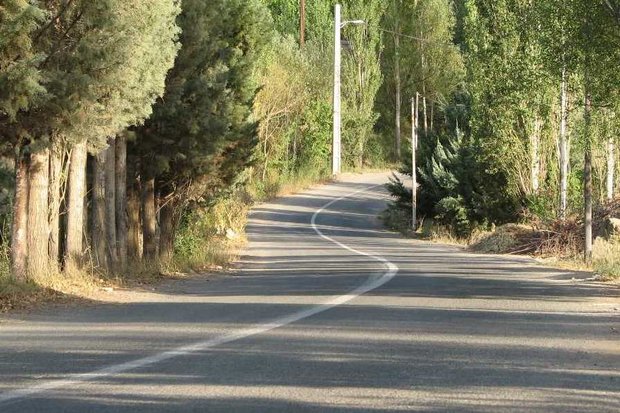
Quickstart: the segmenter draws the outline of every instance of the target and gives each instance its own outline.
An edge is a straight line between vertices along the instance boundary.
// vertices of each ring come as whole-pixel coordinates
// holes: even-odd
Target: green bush
[[[452,228],[457,237],[464,238],[468,237],[472,230],[472,226],[468,216],[468,212],[462,197],[458,196],[459,197],[446,197],[439,201],[435,208],[436,210],[436,220]]]
[[[215,266],[222,266],[231,262],[235,255],[238,246],[242,244],[244,230],[247,223],[247,216],[250,206],[246,195],[242,192],[237,192],[231,196],[220,200],[209,208],[193,210],[185,215],[179,228],[175,240],[175,256],[172,265],[174,270],[199,270]]]

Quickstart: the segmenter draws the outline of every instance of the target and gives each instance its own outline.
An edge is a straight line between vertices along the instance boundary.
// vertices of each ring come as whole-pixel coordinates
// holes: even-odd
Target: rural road
[[[620,297],[618,288],[571,279],[580,275],[540,267],[523,259],[468,254],[455,247],[406,240],[383,229],[376,218],[388,198],[381,184],[386,181],[387,174],[348,175],[341,181],[255,208],[248,228],[250,243],[235,275],[168,282],[154,291],[140,294],[131,302],[49,310],[0,318],[0,413],[59,412],[379,412],[620,412]]]

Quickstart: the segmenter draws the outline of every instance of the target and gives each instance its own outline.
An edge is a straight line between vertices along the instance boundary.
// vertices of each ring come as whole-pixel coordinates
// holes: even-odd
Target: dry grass
[[[15,310],[27,310],[35,307],[43,303],[60,302],[66,302],[84,298],[89,298],[97,290],[97,284],[93,278],[83,273],[64,274],[59,272],[51,272],[43,277],[25,282],[16,280],[4,273],[0,278],[0,313]]]
[[[520,237],[531,232],[531,228],[520,225],[511,224],[509,225],[502,226],[491,232],[479,232],[476,237],[472,238],[468,248],[475,252],[498,254],[505,254],[509,253],[518,247]]]
[[[552,226],[550,230],[538,230],[528,226],[511,224],[499,227],[495,231],[483,234],[470,245],[470,249],[476,252],[502,254],[517,254],[530,255],[539,259],[542,264],[575,271],[594,271],[600,280],[620,280],[620,239],[616,238],[607,240],[601,237],[596,239],[593,248],[593,259],[591,264],[584,262],[582,250],[583,238],[579,226],[570,221],[564,224]]]
[[[608,241],[598,237],[594,244],[593,255],[593,267],[596,273],[607,280],[620,280],[620,240],[618,238]]]
[[[311,186],[329,180],[308,172],[292,178],[280,177],[265,184],[261,188],[251,187],[249,191],[240,191],[229,198],[221,201],[209,209],[196,212],[187,224],[179,231],[175,245],[175,257],[167,262],[154,261],[129,263],[127,269],[116,273],[103,271],[91,265],[86,265],[82,270],[66,271],[56,270],[29,282],[18,282],[11,277],[10,270],[9,251],[7,245],[0,245],[0,312],[37,307],[43,303],[83,299],[97,300],[105,290],[150,285],[172,277],[180,277],[189,272],[217,271],[227,268],[238,259],[240,252],[246,244],[245,230],[251,205],[257,201],[262,201],[298,192]]]
[[[426,229],[423,225],[421,232],[416,232],[415,235],[428,240],[432,242],[451,245],[466,246],[468,245],[468,240],[456,236],[453,231],[446,227],[433,225]]]
[[[268,174],[264,181],[258,180],[251,182],[247,189],[250,198],[252,203],[270,201],[280,197],[298,193],[315,185],[329,182],[332,178],[324,174],[319,170],[309,170],[307,171],[300,171],[293,175],[280,175]]]

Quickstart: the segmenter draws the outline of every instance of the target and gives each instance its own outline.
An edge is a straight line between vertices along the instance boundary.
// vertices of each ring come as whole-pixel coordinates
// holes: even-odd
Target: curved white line
[[[352,248],[324,234],[316,225],[316,220],[319,215],[332,205],[344,199],[371,190],[377,186],[373,186],[347,194],[331,201],[316,211],[311,218],[311,225],[314,231],[321,237],[351,252],[374,259],[385,265],[386,271],[379,277],[375,279],[371,278],[362,285],[345,295],[335,297],[320,305],[304,310],[261,324],[208,340],[181,347],[154,355],[96,370],[92,372],[68,375],[66,379],[53,380],[29,387],[0,393],[0,404],[15,401],[56,389],[75,385],[80,383],[117,375],[132,370],[148,366],[177,357],[187,355],[221,345],[270,331],[280,327],[285,326],[328,310],[348,302],[362,295],[383,285],[393,278],[398,271],[398,267],[384,258]]]

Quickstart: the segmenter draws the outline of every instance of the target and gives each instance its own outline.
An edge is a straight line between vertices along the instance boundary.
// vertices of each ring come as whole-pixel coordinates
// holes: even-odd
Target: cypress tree
[[[22,110],[26,110],[45,94],[45,90],[41,83],[41,75],[37,68],[37,64],[43,57],[33,49],[32,37],[45,17],[44,11],[26,0],[6,0],[0,7],[0,149],[6,155],[15,154],[16,183],[13,212],[12,234],[13,246],[11,253],[14,276],[20,279],[26,278],[27,250],[27,235],[28,209],[27,200],[29,191],[28,178],[28,162],[22,151],[12,152],[17,146],[16,134],[9,131],[9,126],[13,127],[16,116]]]
[[[180,217],[182,207],[192,193],[195,199],[204,198],[231,184],[248,164],[255,144],[256,126],[251,117],[252,104],[257,88],[252,81],[252,74],[259,52],[268,40],[264,34],[269,32],[267,10],[257,1],[227,0],[204,1],[200,0],[186,0],[183,4],[183,11],[179,18],[179,24],[183,31],[180,39],[182,46],[174,68],[167,77],[165,97],[155,105],[153,116],[141,127],[136,129],[137,138],[130,146],[129,151],[134,160],[130,163],[142,165],[139,173],[149,195],[143,197],[143,212],[150,212],[154,193],[159,194],[160,200],[156,203],[162,206],[162,218],[169,221],[162,224],[160,256],[169,257],[173,243],[173,234]],[[144,256],[152,256],[157,249],[150,235],[155,225],[153,213],[144,216]],[[150,189],[154,180],[155,190]]]
[[[180,8],[177,0],[139,0],[130,2],[119,0],[62,2],[49,0],[38,2],[39,9],[24,1],[13,1],[22,8],[11,8],[14,21],[38,22],[21,27],[19,40],[15,42],[28,52],[13,52],[16,61],[27,60],[30,66],[20,71],[23,85],[30,86],[25,94],[21,88],[5,91],[2,100],[11,104],[3,104],[0,125],[3,141],[9,142],[12,149],[37,155],[37,165],[51,147],[74,151],[70,159],[83,159],[85,155],[78,153],[88,148],[95,153],[104,148],[108,139],[127,127],[139,123],[150,114],[153,102],[163,91],[166,73],[172,65],[177,51],[176,40],[179,28],[174,24]],[[84,162],[76,162],[70,173],[69,186],[70,199],[78,203],[68,205],[68,236],[77,237],[79,224],[83,219]],[[29,207],[30,217],[38,222],[47,220],[47,216],[32,217],[32,211],[47,211],[47,188],[38,185],[29,191],[30,199],[45,204]],[[38,251],[48,250],[48,236],[41,231],[39,236],[30,235],[29,242]],[[81,255],[81,233],[78,239],[68,239],[69,254]],[[18,190],[15,202],[16,206],[28,203]],[[34,277],[44,269],[30,265]],[[13,248],[19,249],[20,238],[13,238]],[[40,178],[32,182],[43,182]]]

